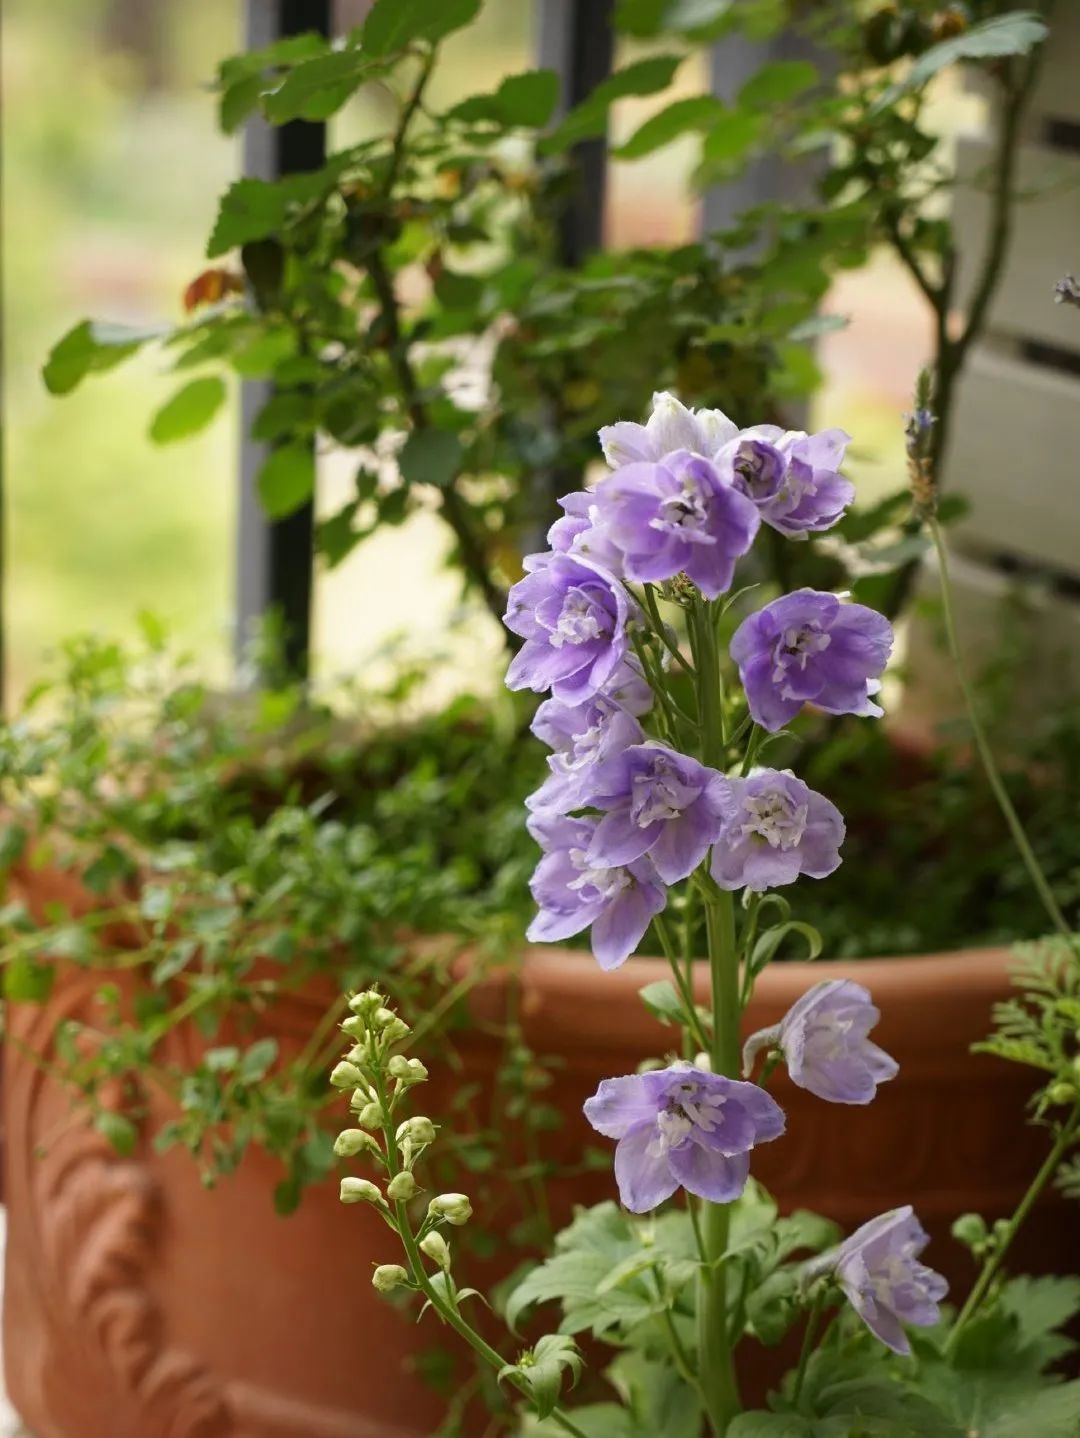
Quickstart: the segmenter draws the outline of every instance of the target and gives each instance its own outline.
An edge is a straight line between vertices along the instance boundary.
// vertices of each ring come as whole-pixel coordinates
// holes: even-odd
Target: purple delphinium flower
[[[738,433],[738,427],[718,409],[691,411],[670,393],[660,392],[653,395],[651,416],[645,425],[629,422],[620,422],[601,428],[599,436],[605,458],[613,469],[644,461],[659,461],[674,451],[684,449],[709,458]]]
[[[825,980],[813,986],[792,1006],[779,1025],[758,1031],[747,1040],[743,1052],[743,1071],[748,1077],[758,1052],[765,1048],[780,1047],[794,1084],[830,1102],[867,1105],[875,1096],[878,1085],[895,1077],[899,1069],[895,1060],[867,1037],[881,1016],[867,989],[852,980]]]
[[[622,584],[599,566],[567,553],[557,552],[534,557],[532,570],[511,588],[504,623],[526,641],[509,665],[506,682],[510,689],[552,690],[556,698],[577,704],[597,693],[621,667],[628,650],[626,627],[634,607]]]
[[[714,459],[719,472],[757,505],[763,521],[790,538],[803,539],[808,533],[831,529],[854,497],[854,486],[837,473],[850,438],[843,430],[833,429],[810,435],[801,431],[785,432],[773,425],[760,425],[740,432]]]
[[[594,535],[614,546],[621,555],[620,574],[636,582],[657,582],[685,572],[707,598],[714,599],[730,587],[736,560],[749,550],[761,521],[755,504],[731,485],[724,483],[710,461],[683,448],[667,455],[660,461],[628,464],[601,480],[593,496],[592,527],[585,538],[591,543]]]
[[[597,825],[595,819],[574,819],[551,815],[532,815],[528,828],[545,851],[529,884],[539,909],[526,934],[532,942],[556,942],[591,928],[591,949],[603,969],[619,967],[634,951],[644,935],[653,916],[664,909],[667,895],[651,861],[643,856],[624,866],[595,866],[586,856]]]
[[[855,1311],[877,1338],[896,1353],[906,1356],[911,1350],[903,1325],[930,1327],[939,1322],[939,1304],[949,1290],[946,1279],[917,1260],[930,1239],[909,1206],[900,1207],[867,1222],[835,1249],[811,1261],[803,1271],[807,1281],[832,1272]]]
[[[819,880],[834,871],[840,863],[839,848],[846,830],[840,811],[829,801],[786,770],[762,769],[745,778],[730,779],[721,796],[723,826],[713,849],[710,873],[721,888],[731,890],[746,888],[758,892],[792,883],[802,874]]]
[[[759,1087],[679,1063],[663,1070],[604,1080],[583,1107],[587,1120],[601,1135],[618,1140],[614,1166],[621,1202],[631,1212],[643,1213],[658,1206],[679,1188],[716,1203],[730,1203],[743,1192],[749,1172],[749,1151],[757,1144],[775,1139],[784,1131],[784,1115],[773,1099]]]
[[[722,816],[722,793],[728,781],[720,774],[654,740],[628,747],[593,770],[587,803],[606,812],[599,822],[588,851],[589,862],[598,865],[624,865],[648,853],[665,883],[673,884],[687,877],[699,864],[719,833]]]
[[[891,652],[893,633],[890,623],[879,613],[860,604],[842,602],[836,595],[804,588],[775,600],[744,620],[731,639],[730,653],[738,666],[754,721],[769,731],[778,731],[808,703],[832,714],[879,715],[884,711],[869,697],[880,689],[879,679]]]
[[[540,788],[525,800],[531,810],[564,813],[586,806],[591,792],[595,767],[630,746],[643,743],[645,735],[637,721],[629,712],[602,693],[581,705],[569,706],[554,700],[546,701],[534,720],[532,728],[554,751],[547,761],[550,773]]]

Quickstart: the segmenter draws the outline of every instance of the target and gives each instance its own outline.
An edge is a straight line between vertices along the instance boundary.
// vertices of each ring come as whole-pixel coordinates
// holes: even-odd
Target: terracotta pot
[[[370,1210],[338,1205],[335,1183],[311,1191],[296,1215],[280,1220],[269,1205],[276,1166],[256,1153],[212,1194],[204,1191],[186,1154],[156,1155],[150,1146],[121,1159],[73,1112],[68,1099],[25,1053],[48,1054],[57,1021],[86,1012],[98,978],[78,973],[63,979],[45,1008],[11,1005],[5,1063],[9,1227],[4,1320],[4,1355],[9,1392],[38,1438],[423,1438],[435,1429],[442,1406],[408,1370],[419,1349],[448,1341],[429,1319],[421,1328],[393,1311],[369,1288],[372,1263],[397,1259],[392,1238]],[[1022,1123],[1030,1080],[1023,1069],[966,1054],[969,1043],[987,1031],[991,1004],[1007,992],[1007,954],[979,951],[940,957],[845,964],[776,964],[764,975],[748,1018],[753,1027],[774,1021],[811,982],[855,969],[883,1010],[879,1039],[901,1062],[901,1074],[867,1110],[829,1106],[779,1080],[775,1092],[788,1111],[788,1135],[759,1152],[754,1169],[787,1207],[814,1207],[850,1226],[898,1202],[913,1201],[936,1236],[932,1261],[963,1280],[963,1257],[941,1240],[952,1218],[971,1208],[995,1218],[1010,1209],[1044,1152],[1044,1137]],[[532,1046],[560,1059],[550,1097],[567,1117],[550,1148],[565,1159],[597,1140],[580,1119],[581,1102],[604,1076],[627,1072],[671,1040],[641,1007],[636,990],[665,972],[664,965],[643,958],[605,975],[584,954],[534,948],[524,956],[523,1020]],[[1051,1199],[1028,1230],[1045,1260],[1068,1272],[1076,1257],[1076,1221]],[[286,1048],[303,1041],[323,1009],[324,992],[284,1000],[265,1019]],[[613,1194],[609,1172],[555,1185],[555,1213]],[[488,1082],[497,1055],[490,1042],[470,1034],[462,1045],[469,1078]],[[492,1015],[501,1008],[501,987],[493,983],[477,994],[477,1008]],[[436,1078],[438,1054],[425,1055]]]

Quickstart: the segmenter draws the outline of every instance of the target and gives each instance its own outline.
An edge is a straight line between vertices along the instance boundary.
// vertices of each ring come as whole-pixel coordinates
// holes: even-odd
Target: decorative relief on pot
[[[12,1154],[18,1153],[21,1193],[14,1192],[8,1267],[11,1312],[7,1315],[8,1369],[14,1396],[29,1424],[49,1438],[237,1438],[236,1422],[221,1386],[198,1360],[171,1345],[148,1279],[163,1237],[162,1193],[147,1163],[121,1156],[101,1134],[67,1110],[52,1081],[31,1061],[6,1063],[6,1108]],[[26,1033],[26,1013],[15,1017],[16,1041],[38,1052],[45,1048]],[[30,1027],[51,1033],[62,1016],[50,1005]]]

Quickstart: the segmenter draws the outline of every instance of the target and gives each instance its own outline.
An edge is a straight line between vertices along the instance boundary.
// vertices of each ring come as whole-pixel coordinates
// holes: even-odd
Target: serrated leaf
[[[671,981],[666,979],[650,983],[639,990],[639,997],[649,1012],[665,1023],[684,1023],[684,1011],[682,1003]]]
[[[874,111],[879,112],[889,107],[902,95],[923,86],[944,68],[961,61],[987,59],[1027,53],[1047,37],[1048,31],[1047,23],[1033,11],[1016,11],[988,19],[925,50],[899,81],[894,84],[875,102]]]
[[[296,511],[313,498],[315,482],[315,461],[312,446],[300,444],[288,444],[272,450],[259,473],[257,483],[259,498],[267,515],[274,519],[282,518]]]
[[[399,471],[408,484],[422,483],[431,484],[439,488],[447,488],[458,475],[462,457],[462,441],[454,434],[442,429],[414,430],[408,437],[398,456]]]
[[[293,119],[324,120],[340,108],[376,68],[370,56],[355,48],[349,48],[328,53],[295,65],[286,75],[279,88],[265,97],[264,109],[267,116],[274,124],[281,124]]]
[[[224,404],[227,393],[224,381],[215,375],[191,380],[175,393],[157,412],[152,421],[149,432],[151,440],[158,444],[166,444],[187,438],[208,426]]]
[[[637,159],[649,154],[688,132],[705,129],[725,112],[725,106],[717,97],[710,95],[699,95],[676,100],[648,119],[620,146],[613,150],[613,154],[624,160]]]
[[[559,97],[559,78],[553,70],[538,69],[507,77],[500,85],[493,98],[501,119],[509,125],[541,129],[550,121]]]
[[[250,177],[235,180],[222,197],[206,253],[208,258],[215,258],[234,248],[277,234],[286,226],[293,207],[307,203],[326,192],[334,182],[331,170],[326,167],[308,174],[293,175],[279,181],[265,181]]]
[[[117,365],[147,342],[164,338],[172,332],[169,326],[138,327],[86,320],[75,326],[62,337],[52,349],[42,372],[43,381],[51,394],[58,395],[69,393],[91,372],[103,372]]]
[[[95,1115],[95,1127],[108,1141],[116,1152],[122,1156],[129,1156],[134,1152],[138,1138],[138,1132],[134,1123],[126,1116],[111,1110],[104,1110]]]
[[[738,96],[738,106],[754,110],[764,110],[787,103],[815,84],[818,79],[818,71],[811,62],[804,60],[778,60],[765,65],[743,85]]]
[[[541,154],[560,153],[583,139],[604,134],[611,105],[621,98],[653,94],[666,88],[671,82],[684,57],[676,55],[659,55],[640,60],[614,73],[599,85],[590,96],[567,115],[553,133],[540,141],[538,148]]]
[[[745,1412],[736,1416],[727,1429],[727,1438],[813,1438],[813,1428],[808,1421],[796,1415],[761,1412]]]
[[[376,0],[365,22],[362,32],[362,47],[370,56],[381,57],[407,48],[413,41],[421,40],[434,43],[471,22],[479,12],[481,0]]]

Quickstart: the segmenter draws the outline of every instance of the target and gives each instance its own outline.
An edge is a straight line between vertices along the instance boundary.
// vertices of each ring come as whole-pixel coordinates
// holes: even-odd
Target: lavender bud
[[[463,1226],[469,1221],[473,1212],[471,1202],[466,1195],[459,1193],[446,1193],[433,1198],[429,1203],[428,1214],[431,1219],[441,1219],[454,1226]]]
[[[448,1271],[450,1267],[451,1259],[449,1248],[441,1233],[433,1231],[420,1240],[419,1247],[425,1254],[439,1265],[443,1270]]]
[[[411,1172],[403,1171],[395,1176],[387,1186],[387,1196],[393,1201],[407,1201],[414,1197],[418,1190],[418,1186]]]
[[[382,1196],[377,1186],[372,1182],[366,1179],[354,1177],[346,1177],[341,1180],[340,1187],[340,1201],[345,1204],[364,1203],[382,1203]]]
[[[398,1264],[379,1265],[374,1271],[372,1278],[372,1286],[378,1291],[384,1293],[389,1292],[403,1284],[408,1282],[408,1274],[405,1268]]]
[[[344,1060],[336,1065],[330,1076],[330,1082],[332,1086],[343,1089],[354,1088],[363,1083],[363,1075],[354,1063]]]

